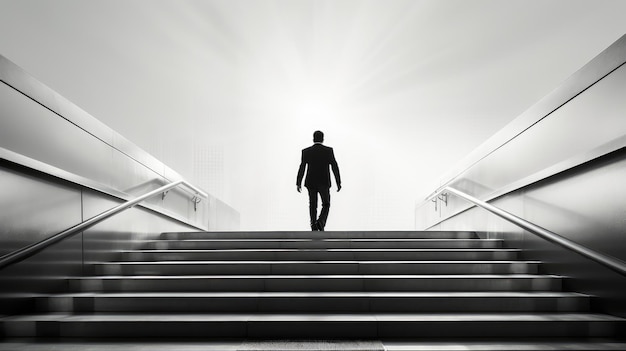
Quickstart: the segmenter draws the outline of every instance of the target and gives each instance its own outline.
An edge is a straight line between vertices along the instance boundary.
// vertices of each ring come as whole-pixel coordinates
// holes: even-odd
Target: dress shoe
[[[316,226],[318,231],[324,231],[324,227],[318,220],[315,224]]]

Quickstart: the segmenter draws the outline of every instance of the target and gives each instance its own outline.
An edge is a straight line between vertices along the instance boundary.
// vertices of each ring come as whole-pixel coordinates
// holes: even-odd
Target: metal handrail
[[[0,257],[0,269],[4,268],[29,257],[53,244],[65,239],[76,234],[121,212],[131,208],[143,201],[156,195],[165,193],[169,190],[178,186],[183,185],[194,191],[194,207],[200,199],[196,195],[208,198],[207,194],[184,180],[178,180],[151,191],[145,194],[116,206],[93,217],[50,237],[8,254]]]
[[[479,199],[451,187],[445,186],[436,192],[431,198],[437,198],[442,194],[446,195],[446,192],[451,193],[476,205],[540,237],[577,253],[607,267],[614,271],[626,276],[626,262],[585,247],[544,228],[539,226]]]

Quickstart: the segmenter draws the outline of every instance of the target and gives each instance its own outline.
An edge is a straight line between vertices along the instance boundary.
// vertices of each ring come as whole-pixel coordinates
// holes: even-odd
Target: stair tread
[[[126,276],[116,275],[94,276],[69,278],[74,280],[87,279],[151,279],[158,278],[171,280],[180,279],[292,279],[313,278],[336,279],[366,278],[387,279],[418,279],[422,278],[433,279],[450,279],[454,278],[465,279],[495,279],[500,278],[504,279],[551,278],[563,278],[562,276],[546,274],[481,274],[477,275],[473,274],[460,274],[404,275],[382,275],[378,274],[372,275],[357,274],[349,275],[331,275],[325,274],[321,275],[304,274],[300,275],[173,275],[169,276],[155,275],[140,275]]]
[[[69,293],[52,295],[54,297],[131,297],[135,298],[148,297],[184,298],[207,297],[292,297],[392,297],[480,297],[512,297],[516,298],[535,297],[590,297],[590,295],[573,292],[494,292],[490,291],[480,292],[435,292],[344,292],[340,291],[336,292],[264,292],[259,292],[94,292]]]
[[[348,231],[336,231],[313,232],[309,230],[309,231],[237,231],[212,231],[178,232],[163,232],[162,235],[213,235],[230,235],[232,236],[244,233],[249,236],[268,235],[300,235],[305,236],[328,235],[335,235],[339,234],[344,235],[356,235],[379,234],[393,235],[396,234],[413,234],[417,235],[421,234],[430,235],[445,235],[476,234],[472,231],[436,231],[427,230],[423,231],[417,230],[370,230]]]
[[[487,239],[475,238],[463,239],[441,238],[388,238],[384,239],[366,238],[283,238],[256,238],[210,239],[181,239],[163,238],[163,239],[148,241],[149,242],[171,242],[175,241],[194,242],[426,242],[430,243],[435,242],[448,242],[452,243],[465,242],[505,242],[501,239]]]
[[[289,350],[292,343],[304,350],[310,350],[306,346],[302,347],[302,341],[284,341],[284,347],[276,346],[276,341],[268,341],[214,340],[210,341],[200,340],[153,340],[147,341],[143,340],[125,339],[104,341],[83,340],[77,341],[71,340],[39,342],[26,340],[16,340],[6,341],[0,344],[0,350],[41,351],[57,350],[72,351],[126,351],[130,350],[141,351],[168,351],[175,350],[198,351],[225,351],[252,350],[256,347],[267,349],[274,346],[279,350]],[[455,340],[430,340],[426,341],[415,338],[411,340],[386,340],[382,341],[386,351],[457,351],[461,350],[472,351],[555,351],[559,350],[582,351],[621,351],[626,350],[626,342],[606,339],[576,340],[557,338],[537,341],[514,338],[491,340],[459,339]],[[342,344],[343,340],[336,343]],[[327,340],[320,343],[328,343]],[[312,345],[317,342],[311,341]]]
[[[166,260],[156,261],[117,261],[96,263],[96,265],[112,265],[119,264],[123,265],[136,264],[149,264],[147,265],[164,264],[182,265],[189,264],[226,264],[230,265],[235,264],[278,264],[282,265],[291,264],[378,264],[444,264],[510,264],[514,263],[529,264],[541,264],[541,261],[511,260],[442,260],[438,261],[428,260],[395,260],[386,261],[364,260],[345,260],[341,261],[335,260],[281,260],[240,260],[226,261],[200,260],[174,261]]]
[[[1,318],[0,321],[39,321],[43,320],[65,322],[97,322],[102,321],[125,322],[133,322],[137,321],[146,322],[191,322],[196,321],[200,322],[211,321],[218,322],[231,321],[246,322],[251,321],[264,322],[279,321],[302,322],[328,322],[339,321],[358,322],[362,321],[381,322],[408,322],[412,321],[427,322],[474,322],[478,321],[553,322],[597,321],[626,322],[626,319],[605,314],[591,313],[366,313],[360,314],[310,313],[306,314],[298,313],[265,313],[259,314],[253,313],[116,313],[81,314],[73,313],[47,313],[45,314],[33,314]]]
[[[284,248],[262,249],[251,248],[247,249],[236,248],[238,249],[154,249],[134,250],[120,251],[123,253],[145,253],[143,252],[158,253],[165,252],[169,253],[192,252],[230,252],[234,253],[241,252],[424,252],[451,252],[494,252],[521,252],[521,249],[487,248]]]
[[[258,231],[256,232],[170,232],[162,233],[160,238],[165,239],[175,238],[176,239],[214,239],[254,238],[257,239],[265,238],[290,239],[308,239],[313,238],[317,239],[332,238],[374,238],[381,239],[404,238],[440,238],[463,239],[471,239],[478,238],[477,234],[473,232],[460,231],[326,231],[322,232],[302,231]]]

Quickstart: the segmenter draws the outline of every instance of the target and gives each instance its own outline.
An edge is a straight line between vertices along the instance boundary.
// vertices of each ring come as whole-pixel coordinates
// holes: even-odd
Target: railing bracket
[[[448,193],[442,193],[437,197],[447,206],[448,197]]]
[[[192,199],[192,201],[194,204],[194,211],[197,211],[197,204],[201,202],[203,200],[200,197],[196,196],[195,195]]]

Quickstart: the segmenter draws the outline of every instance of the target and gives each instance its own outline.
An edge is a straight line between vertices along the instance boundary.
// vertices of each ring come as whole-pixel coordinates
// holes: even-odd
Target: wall
[[[626,176],[626,136],[626,35],[580,70],[549,95],[491,138],[442,178],[441,185],[451,186],[502,208],[512,213],[581,244],[603,253],[626,261],[626,188],[622,185]],[[548,271],[570,276],[569,288],[601,296],[597,303],[598,309],[620,315],[626,315],[626,278],[528,233],[481,209],[474,208],[461,199],[449,195],[447,204],[438,198],[437,205],[429,200],[421,202],[416,209],[416,229],[456,229],[482,231],[486,236],[507,238],[510,244],[526,249],[526,257],[544,259]]]
[[[182,179],[180,175],[32,77],[4,57],[0,56],[0,195],[0,256],[44,239],[132,198],[171,182]],[[86,263],[112,259],[119,250],[134,248],[166,231],[217,230],[238,230],[239,214],[222,201],[210,195],[194,206],[193,191],[180,187],[169,191],[165,197],[157,196],[134,208],[103,222],[24,261],[0,270],[0,293],[4,294],[0,302],[0,311],[27,306],[31,300],[25,297],[39,293],[64,289],[64,277],[82,274]]]

